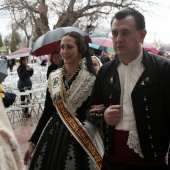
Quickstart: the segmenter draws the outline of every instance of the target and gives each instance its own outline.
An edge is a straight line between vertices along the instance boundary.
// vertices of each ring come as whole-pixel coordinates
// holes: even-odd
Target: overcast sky
[[[170,14],[170,0],[155,0],[153,1],[162,4],[154,7],[148,7],[149,9],[149,14],[147,13],[145,14],[144,12],[144,15],[146,19],[146,23],[147,35],[145,39],[146,44],[147,43],[150,43],[154,41],[155,38],[157,42],[158,41],[160,40],[163,43],[169,43],[170,45],[170,18],[169,20]],[[11,33],[11,30],[9,26],[9,20],[5,19],[0,19],[0,32],[2,36],[2,39],[4,39],[4,37],[10,33]],[[51,24],[51,28],[52,30],[52,26]],[[110,24],[109,22],[108,25]]]
[[[170,0],[155,0],[152,2],[157,2],[161,4],[153,8],[151,7],[149,8],[153,10],[149,10],[150,12],[150,14],[144,14],[146,21],[147,37],[146,35],[145,42],[152,42],[154,41],[154,37],[158,42],[159,40],[163,43],[170,43],[170,8]]]

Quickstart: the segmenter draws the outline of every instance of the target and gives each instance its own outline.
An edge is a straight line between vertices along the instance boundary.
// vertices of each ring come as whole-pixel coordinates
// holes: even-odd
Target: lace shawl
[[[58,85],[55,86],[57,86],[56,89],[52,83],[55,78],[54,78],[53,74],[54,75],[58,76],[56,79],[57,79],[57,84],[59,83],[59,77],[59,73],[57,73],[58,69],[55,74],[55,72],[51,73],[48,85],[50,93],[52,98],[55,98],[55,94],[59,92],[59,86],[62,86],[63,88],[63,92],[69,94],[67,98],[66,97],[65,102],[68,108],[71,112],[73,114],[76,116],[77,115],[76,112],[77,108],[79,108],[82,104],[82,103],[86,101],[87,99],[91,94],[95,79],[95,76],[87,70],[87,69],[83,62],[82,67],[75,79],[72,83],[70,87],[71,88],[66,91],[66,90],[63,83]]]
[[[76,78],[72,83],[69,90],[67,92],[69,93],[69,97],[65,99],[67,100],[65,101],[68,108],[70,109],[71,113],[76,114],[76,110],[81,106],[83,102],[87,100],[87,98],[91,95],[92,89],[94,84],[95,76],[88,72],[84,64],[82,67],[82,68]]]

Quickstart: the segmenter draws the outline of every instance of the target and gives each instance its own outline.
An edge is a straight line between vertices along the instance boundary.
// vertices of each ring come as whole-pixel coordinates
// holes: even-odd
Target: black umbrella
[[[83,36],[90,42],[90,38],[88,33],[84,32],[78,28],[73,26],[68,26],[70,27],[60,27],[51,31],[49,31],[43,35],[38,38],[33,45],[32,49],[30,53],[31,54],[37,56],[45,55],[47,54],[51,54],[53,51],[58,50],[59,52],[60,48],[60,40],[62,39],[63,35],[69,32],[74,31],[75,31],[79,33]]]
[[[8,74],[7,67],[7,60],[3,59],[0,59],[0,85],[2,83],[5,78],[6,78]]]

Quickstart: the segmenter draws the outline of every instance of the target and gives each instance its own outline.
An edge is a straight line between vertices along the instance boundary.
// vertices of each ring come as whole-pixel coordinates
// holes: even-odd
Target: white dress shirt
[[[120,80],[121,88],[121,92],[120,103],[122,107],[121,114],[121,116],[119,124],[117,124],[115,128],[118,130],[120,130],[129,131],[129,135],[127,145],[137,153],[139,153],[140,156],[143,157],[142,151],[141,150],[137,132],[136,127],[136,123],[134,115],[134,111],[133,109],[131,95],[134,88],[139,78],[143,72],[144,71],[144,67],[142,63],[141,63],[143,56],[143,52],[141,49],[141,52],[139,56],[134,60],[126,65],[124,65],[121,61],[120,63],[117,69],[118,69],[118,72]]]

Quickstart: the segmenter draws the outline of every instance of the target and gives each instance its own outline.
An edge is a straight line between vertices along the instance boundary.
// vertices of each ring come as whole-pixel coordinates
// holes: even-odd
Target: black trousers
[[[129,170],[127,169],[132,170],[169,170],[168,167],[168,165],[164,164],[160,165],[148,166],[144,166],[130,165],[122,163],[112,160],[109,158],[105,156],[104,156],[102,164],[102,170]]]

